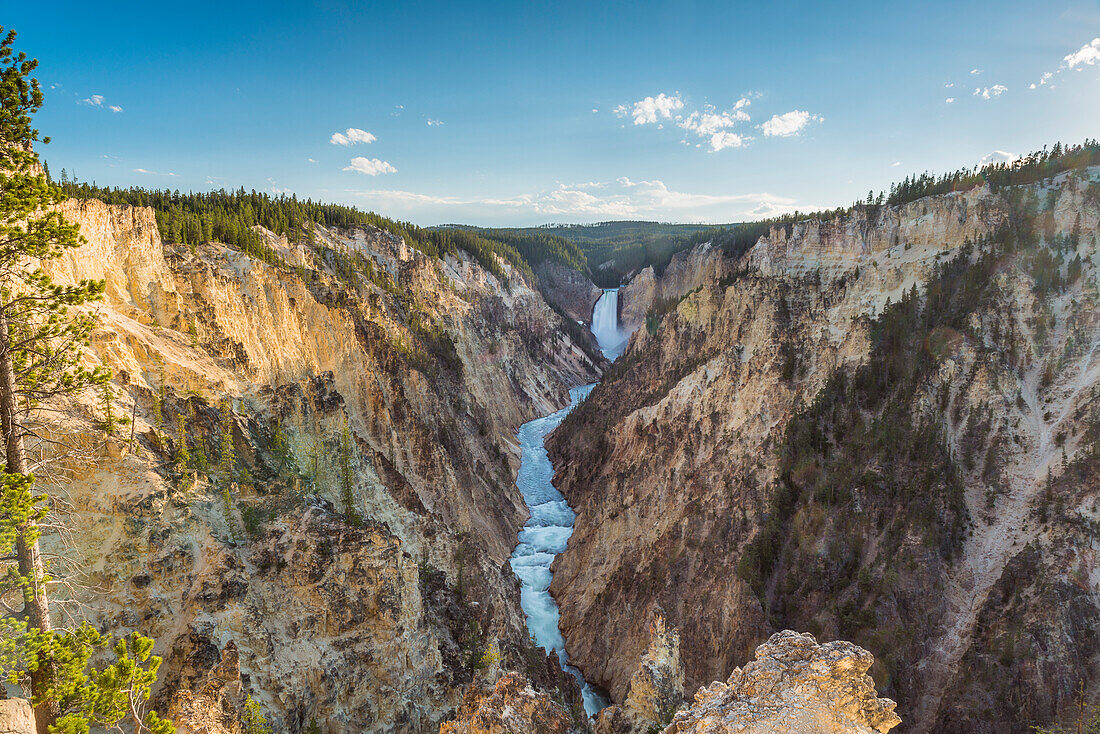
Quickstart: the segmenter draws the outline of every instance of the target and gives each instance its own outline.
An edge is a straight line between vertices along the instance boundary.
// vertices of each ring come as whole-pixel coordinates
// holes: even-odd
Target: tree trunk
[[[14,370],[10,346],[10,337],[7,314],[0,308],[0,418],[4,435],[6,469],[8,473],[28,474],[22,431],[18,421],[18,408]],[[23,577],[32,579],[31,594],[25,598],[24,611],[29,627],[44,632],[52,631],[47,595],[44,583],[45,571],[37,536],[38,528],[34,520],[20,528],[16,543],[16,550],[19,572]],[[48,734],[48,727],[56,721],[60,713],[57,701],[41,701],[35,707],[36,729],[39,734]],[[51,665],[44,665],[31,674],[31,690],[33,699],[38,699],[44,694],[51,676]]]

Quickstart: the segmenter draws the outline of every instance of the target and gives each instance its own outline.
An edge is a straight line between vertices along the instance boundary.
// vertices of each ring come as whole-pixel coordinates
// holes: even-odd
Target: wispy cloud
[[[332,134],[330,138],[330,143],[335,145],[348,146],[358,143],[363,143],[367,144],[372,143],[377,139],[375,135],[364,130],[349,127],[343,133],[337,132]]]
[[[982,74],[985,70],[978,68],[974,68],[970,70],[970,74],[973,75],[978,75]]]
[[[900,161],[895,161],[889,166],[893,168],[898,167],[902,164],[901,163]]]
[[[351,163],[342,170],[349,171],[354,171],[368,175],[373,176],[390,173],[396,173],[397,169],[389,163],[376,158],[370,159],[363,157],[353,157],[350,162]]]
[[[945,99],[945,103],[947,104],[951,104],[955,102],[955,98],[953,97],[949,97]]]
[[[618,218],[662,218],[673,214],[678,218],[699,221],[730,221],[753,216],[771,216],[811,207],[797,205],[794,199],[765,193],[719,195],[684,192],[671,189],[660,179],[635,181],[622,176],[613,181],[560,184],[552,189],[506,197],[478,197],[440,196],[400,190],[349,191],[354,197],[370,202],[372,206],[390,211],[447,218],[460,208],[465,216],[481,216],[498,221],[502,219],[536,221],[551,219],[585,221]]]
[[[427,121],[427,125],[430,127],[442,126],[445,123],[443,121],[436,119],[429,118]]]
[[[107,109],[115,113],[119,113],[123,111],[122,107],[118,105],[104,105],[105,97],[99,94],[93,94],[88,97],[78,100],[78,104],[103,109]]]
[[[134,168],[132,171],[141,174],[147,175],[162,176],[175,177],[178,175],[176,173],[168,172],[161,172],[153,171],[142,168]]]
[[[775,115],[759,127],[765,136],[787,137],[797,135],[811,122],[820,122],[824,120],[821,116],[812,114],[806,111],[795,110],[781,115]]]
[[[991,86],[983,88],[975,88],[973,95],[986,99],[991,99],[999,96],[1008,91],[1006,86],[999,84],[995,84]]]
[[[1062,62],[1056,70],[1043,73],[1038,82],[1029,84],[1029,89],[1035,89],[1039,87],[1048,85],[1055,76],[1069,70],[1081,70],[1086,66],[1092,66],[1100,62],[1100,36],[1087,43],[1078,49],[1064,56]]]

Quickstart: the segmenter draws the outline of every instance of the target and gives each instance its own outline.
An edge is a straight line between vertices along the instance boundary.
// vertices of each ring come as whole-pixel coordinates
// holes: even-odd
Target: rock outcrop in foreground
[[[665,734],[769,734],[786,732],[802,734],[860,734],[885,733],[900,723],[893,700],[877,697],[873,681],[866,673],[873,663],[873,655],[846,640],[819,645],[813,636],[788,630],[775,634],[756,650],[756,659],[741,668],[736,668],[725,683],[715,682],[699,690],[691,707],[676,714]]]
[[[440,734],[565,734],[570,731],[570,718],[564,707],[552,700],[547,694],[535,691],[528,680],[521,674],[513,672],[503,675],[492,688],[476,682],[467,690],[456,720],[441,725]]]

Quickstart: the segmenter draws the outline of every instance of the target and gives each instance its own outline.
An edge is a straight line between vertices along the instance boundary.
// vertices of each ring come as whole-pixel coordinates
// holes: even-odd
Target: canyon
[[[488,263],[461,249],[430,257],[384,227],[311,225],[308,238],[293,240],[258,227],[264,258],[219,244],[166,244],[151,208],[70,199],[60,209],[88,241],[44,265],[58,284],[105,280],[88,362],[114,371],[109,392],[82,396],[47,430],[82,446],[42,477],[69,532],[44,538],[46,553],[70,578],[57,600],[102,628],[149,633],[165,660],[153,701],[185,732],[233,732],[247,699],[255,700],[278,731],[477,732],[668,732],[781,730],[943,732],[1021,731],[1064,714],[1082,685],[1092,691],[1100,601],[1096,451],[1100,381],[1100,186],[1090,168],[1026,186],[967,190],[773,225],[744,253],[708,241],[674,254],[664,268],[643,267],[618,289],[598,289],[583,273],[552,262],[524,272],[501,256]],[[107,412],[130,422],[104,431]]]

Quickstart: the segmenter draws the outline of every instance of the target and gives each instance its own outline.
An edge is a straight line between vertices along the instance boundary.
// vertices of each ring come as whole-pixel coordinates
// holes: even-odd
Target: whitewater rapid
[[[586,398],[595,385],[591,384],[570,389],[570,405],[554,413],[522,424],[517,434],[521,449],[521,463],[516,482],[529,509],[530,517],[520,532],[510,563],[521,584],[521,606],[525,614],[528,628],[538,645],[548,652],[556,654],[563,670],[573,675],[581,686],[586,713],[591,716],[610,704],[607,696],[584,679],[579,670],[569,664],[564,640],[559,629],[559,607],[549,592],[552,575],[550,567],[555,556],[565,550],[573,529],[575,514],[562,495],[552,484],[554,471],[544,445],[545,437],[560,424],[572,409]],[[617,289],[606,289],[594,307],[591,329],[604,355],[610,360],[617,358],[625,348],[629,335],[621,330],[618,323]]]
[[[545,436],[560,424],[567,414],[589,394],[594,384],[570,389],[571,404],[564,409],[522,425],[517,434],[522,450],[521,466],[516,480],[530,511],[530,517],[519,534],[519,542],[512,555],[511,566],[521,583],[521,606],[526,616],[528,628],[538,645],[549,653],[555,653],[563,670],[575,676],[581,685],[586,711],[590,717],[609,703],[601,693],[585,681],[579,671],[568,663],[564,640],[559,629],[559,609],[549,590],[552,575],[549,567],[556,555],[564,551],[572,531],[575,515],[561,494],[552,484],[553,469],[544,445]]]

